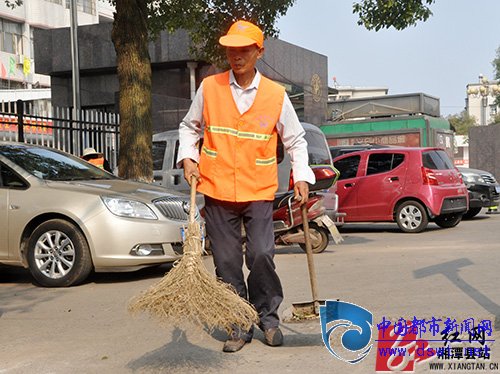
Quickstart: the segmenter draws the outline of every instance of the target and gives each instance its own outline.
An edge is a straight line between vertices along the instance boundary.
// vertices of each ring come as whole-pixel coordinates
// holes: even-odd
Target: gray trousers
[[[272,219],[273,207],[272,201],[236,202],[229,202],[217,200],[205,196],[205,215],[207,236],[211,244],[214,262],[217,276],[234,287],[241,297],[246,299],[255,306],[260,318],[259,327],[263,330],[279,326],[278,308],[283,300],[283,293],[281,283],[275,269],[274,256],[275,249]],[[241,229],[242,222],[246,233],[246,239],[245,262],[249,272],[246,285],[243,272],[243,255]]]

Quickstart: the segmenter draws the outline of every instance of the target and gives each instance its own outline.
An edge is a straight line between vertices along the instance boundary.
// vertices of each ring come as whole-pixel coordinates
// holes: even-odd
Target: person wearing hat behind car
[[[226,34],[219,39],[219,43],[226,48],[226,56],[231,70],[205,78],[197,91],[189,111],[179,126],[180,144],[177,161],[178,166],[184,167],[184,177],[190,183],[192,175],[198,178],[197,191],[205,195],[205,215],[207,236],[210,241],[217,276],[234,287],[241,297],[248,299],[255,307],[260,317],[259,326],[264,332],[265,343],[271,346],[283,345],[283,335],[279,327],[278,308],[283,300],[283,290],[274,264],[273,199],[278,187],[276,151],[279,136],[291,157],[294,181],[294,196],[303,203],[307,202],[309,189],[308,184],[316,182],[314,175],[308,164],[307,142],[304,138],[304,131],[284,88],[265,77],[255,67],[256,63],[264,54],[263,33],[259,27],[249,22],[241,20],[234,23]],[[223,352],[236,352],[252,340],[253,330],[243,331],[236,326],[224,345]],[[241,231],[242,223],[246,233],[246,249],[243,255]],[[243,272],[243,256],[249,273],[245,283]],[[203,146],[199,153],[198,143],[203,134]]]
[[[81,158],[94,165],[111,173],[111,168],[109,163],[104,157],[103,153],[98,152],[93,148],[85,148],[81,157]]]

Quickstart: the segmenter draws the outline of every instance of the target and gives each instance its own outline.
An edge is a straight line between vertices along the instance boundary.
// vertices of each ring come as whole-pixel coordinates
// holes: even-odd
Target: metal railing
[[[7,141],[15,141],[52,147],[75,155],[80,156],[85,148],[92,147],[98,152],[102,152],[113,170],[117,167],[120,136],[119,125],[119,115],[95,110],[83,110],[75,111],[71,108],[53,107],[49,104],[47,108],[41,109],[35,106],[30,102],[19,100],[15,102],[0,102],[0,140]]]

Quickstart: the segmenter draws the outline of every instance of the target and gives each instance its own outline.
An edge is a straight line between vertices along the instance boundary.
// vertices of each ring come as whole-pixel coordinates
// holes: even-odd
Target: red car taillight
[[[438,181],[432,170],[425,167],[422,167],[422,176],[423,184],[430,185],[438,185]]]

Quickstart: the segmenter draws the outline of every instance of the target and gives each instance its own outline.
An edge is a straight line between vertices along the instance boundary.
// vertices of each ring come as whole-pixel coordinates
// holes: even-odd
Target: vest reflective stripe
[[[273,158],[265,159],[256,159],[256,164],[259,165],[268,165],[276,162],[276,157],[271,157]]]
[[[239,135],[237,130],[225,127],[211,126],[207,126],[206,129],[209,132],[221,134],[225,134],[235,136]]]
[[[215,157],[217,156],[217,152],[212,150],[210,150],[207,148],[203,146],[202,151],[204,153],[208,156],[211,157]]]
[[[212,126],[208,126],[210,127],[207,127],[207,131],[214,133],[221,134],[225,134],[241,138],[260,140],[267,140],[271,139],[271,135],[261,134],[257,133],[245,132],[240,131],[225,127]]]
[[[278,136],[276,128],[281,112],[285,93],[283,87],[262,76],[253,105],[245,113],[241,114],[232,96],[229,81],[229,72],[207,77],[203,83],[203,94],[204,98],[203,117],[205,125],[204,140],[199,167],[201,180],[198,186],[198,191],[213,198],[220,200],[240,202],[264,200],[273,200],[278,186],[276,153]]]

